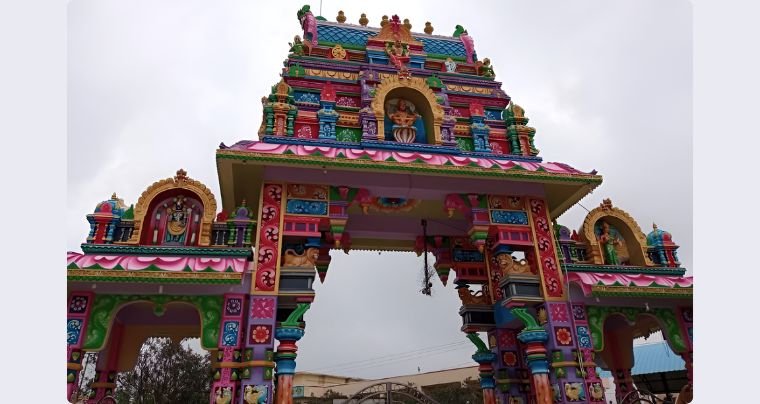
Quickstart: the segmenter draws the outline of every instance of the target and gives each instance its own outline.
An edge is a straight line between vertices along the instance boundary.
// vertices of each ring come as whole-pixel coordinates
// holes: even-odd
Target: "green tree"
[[[142,346],[135,367],[132,371],[124,372],[118,375],[115,396],[118,403],[141,404],[205,404],[209,401],[211,378],[211,369],[210,356],[208,352],[196,353],[185,344],[172,342],[170,338],[149,338]]]
[[[477,380],[467,379],[461,383],[448,383],[439,385],[423,387],[423,391],[430,397],[441,404],[472,404],[483,403],[482,391]]]

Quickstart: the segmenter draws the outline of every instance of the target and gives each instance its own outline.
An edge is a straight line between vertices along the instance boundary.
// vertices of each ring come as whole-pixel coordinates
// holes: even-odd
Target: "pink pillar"
[[[241,363],[242,353],[240,348],[242,343],[242,332],[244,324],[243,320],[246,306],[245,295],[239,294],[226,294],[222,311],[222,318],[218,344],[219,348],[217,352],[218,367],[214,372],[214,378],[210,394],[210,404],[225,403],[237,403],[236,396],[242,374],[241,369]]]
[[[69,297],[68,303],[67,330],[67,400],[73,401],[71,396],[77,394],[76,389],[82,368],[82,362],[84,355],[82,348],[85,339],[87,323],[90,311],[95,295],[90,292],[74,292]]]
[[[95,404],[104,397],[108,396],[112,396],[116,387],[116,378],[119,356],[119,352],[123,335],[123,325],[116,320],[111,327],[110,335],[110,340],[108,344],[107,351],[101,353],[96,370],[96,376],[94,381],[91,386],[94,391],[94,397],[88,400],[88,404]]]

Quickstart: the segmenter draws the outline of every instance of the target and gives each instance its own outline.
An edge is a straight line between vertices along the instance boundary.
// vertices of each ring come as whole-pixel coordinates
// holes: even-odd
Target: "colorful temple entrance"
[[[296,370],[298,341],[307,337],[305,317],[314,299],[313,281],[325,282],[332,254],[350,250],[415,251],[426,264],[420,291],[428,295],[436,277],[446,286],[450,277],[461,300],[462,332],[472,341],[485,403],[605,403],[597,366],[612,371],[619,401],[632,392],[633,339],[661,330],[671,349],[685,360],[691,388],[692,349],[692,277],[684,277],[670,233],[656,228],[646,236],[634,219],[607,199],[589,213],[577,232],[560,225],[554,220],[598,186],[603,178],[562,163],[544,163],[534,143],[535,129],[530,127],[523,111],[502,89],[487,58],[479,59],[467,30],[458,25],[453,36],[436,36],[428,23],[424,33],[411,33],[408,21],[384,17],[379,28],[367,27],[366,17],[357,25],[324,21],[305,6],[296,13],[304,34],[295,38],[279,82],[262,101],[264,113],[258,141],[242,141],[228,147],[222,143],[216,153],[222,207],[208,188],[179,170],[174,177],[155,182],[129,207],[114,194],[87,216],[91,229],[81,253],[68,252],[67,396],[74,397],[84,352],[99,352],[91,404],[113,395],[116,373],[132,368],[139,347],[148,336],[200,337],[201,347],[212,352],[214,374],[210,403],[292,403],[292,376]]]

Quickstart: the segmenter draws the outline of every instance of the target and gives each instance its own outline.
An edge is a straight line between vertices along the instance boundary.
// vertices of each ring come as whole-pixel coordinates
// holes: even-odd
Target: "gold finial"
[[[382,17],[381,24],[380,22],[381,27],[383,27],[389,23],[388,17],[387,15],[383,15]]]
[[[246,206],[246,202],[247,202],[245,198],[244,198],[241,203],[241,206]]]
[[[657,230],[658,228],[656,224],[654,222],[653,224],[653,230]]]
[[[181,167],[176,173],[175,180],[178,181],[182,181],[186,179],[187,172],[183,169]]]
[[[338,23],[344,23],[346,20],[346,18],[343,11],[341,9],[338,13],[338,17],[337,15],[336,20]]]
[[[366,27],[369,21],[365,13],[362,13],[360,18],[359,20],[359,24]]]
[[[427,34],[431,36],[434,30],[433,25],[432,27],[431,22],[427,22],[425,23],[424,32]]]
[[[116,192],[114,192],[111,197],[112,200],[116,200],[118,199],[117,196]]]
[[[412,29],[412,26],[408,18],[407,18],[403,20],[403,26],[410,30]]]

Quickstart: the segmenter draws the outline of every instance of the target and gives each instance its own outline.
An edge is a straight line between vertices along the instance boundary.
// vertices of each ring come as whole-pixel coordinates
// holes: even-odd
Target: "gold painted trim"
[[[468,85],[452,84],[446,84],[447,91],[451,91],[469,93],[481,95],[491,95],[493,91],[493,88],[473,86]]]
[[[326,70],[311,68],[305,68],[306,76],[312,76],[317,77],[338,79],[347,80],[359,80],[359,75],[355,72],[347,72],[330,70]]]
[[[67,369],[79,371],[84,367],[80,364],[76,363],[67,363]]]
[[[260,360],[251,360],[253,361],[239,362],[217,362],[212,365],[213,368],[231,368],[236,369],[250,367],[274,367],[276,363],[272,361]]]
[[[90,388],[112,388],[110,389],[116,388],[116,383],[100,382],[93,382],[90,386]]]
[[[642,293],[654,295],[664,295],[687,296],[693,296],[693,288],[689,287],[679,288],[651,287],[625,286],[614,286],[594,285],[592,288],[592,294],[596,292],[607,293],[631,294],[632,293]]]
[[[212,223],[215,217],[217,209],[216,201],[212,192],[201,182],[186,176],[184,170],[179,170],[174,178],[168,178],[154,182],[140,196],[134,208],[134,226],[132,236],[126,243],[134,245],[139,244],[141,238],[142,226],[152,201],[159,195],[164,192],[173,189],[183,189],[193,193],[200,199],[203,204],[204,211],[199,230],[198,246],[209,246]]]
[[[628,213],[621,209],[612,206],[611,203],[607,206],[603,203],[598,207],[590,211],[587,215],[582,225],[580,234],[583,241],[587,243],[588,247],[587,251],[594,264],[600,265],[604,265],[604,260],[601,247],[594,231],[594,227],[598,220],[608,217],[612,217],[623,222],[633,234],[638,246],[632,245],[628,245],[628,251],[633,255],[631,250],[635,249],[640,251],[639,260],[643,256],[643,266],[655,266],[647,254],[648,247],[645,235],[636,221]],[[622,229],[617,229],[619,233]]]
[[[283,230],[284,228],[284,221],[286,214],[286,209],[287,199],[285,196],[285,192],[290,183],[280,183],[282,190],[280,212],[280,218],[278,230],[279,233],[276,266],[276,273],[275,286],[273,294],[278,296],[279,292],[279,284],[281,272],[282,256],[282,250],[284,238]],[[329,208],[329,201],[328,203],[328,210]]]
[[[375,88],[375,95],[371,104],[377,123],[378,134],[384,134],[384,117],[385,99],[388,93],[397,88],[407,88],[419,92],[427,101],[431,108],[433,117],[434,139],[435,144],[440,145],[442,142],[440,128],[443,121],[444,113],[443,108],[439,105],[434,92],[430,88],[422,78],[416,77],[401,79],[396,74],[382,79],[381,83]]]
[[[69,269],[67,274],[71,276],[92,277],[108,277],[128,279],[135,278],[168,279],[186,279],[215,280],[219,279],[224,280],[236,279],[239,280],[243,278],[243,273],[231,272],[214,273],[206,272],[187,272],[145,271],[102,270]]]
[[[557,362],[552,362],[551,365],[553,368],[568,367],[577,367],[579,363],[574,361],[561,361]],[[583,362],[582,365],[584,367],[594,367],[597,365],[593,362]]]
[[[558,276],[562,289],[562,293],[561,297],[549,297],[543,272],[543,265],[540,259],[540,254],[533,216],[530,206],[530,199],[537,199],[541,201],[546,213],[546,217],[549,222],[548,225],[551,226],[551,218],[549,214],[549,205],[544,197],[533,197],[527,196],[523,198],[524,208],[528,214],[529,222],[533,238],[534,251],[537,265],[539,269],[540,276],[539,280],[542,286],[543,294],[543,300],[548,302],[567,301],[567,286],[564,280],[560,263],[557,253],[557,249],[554,237],[554,233],[550,227],[549,231],[550,235],[550,241],[554,249],[554,255],[557,268]]]

